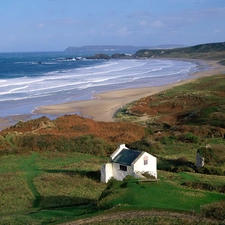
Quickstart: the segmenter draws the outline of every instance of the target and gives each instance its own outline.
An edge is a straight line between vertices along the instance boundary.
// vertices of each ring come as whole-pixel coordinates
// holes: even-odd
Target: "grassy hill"
[[[125,106],[116,115],[117,122],[109,123],[95,121],[75,115],[66,115],[53,120],[43,117],[25,122],[21,121],[15,125],[0,132],[0,225],[41,224],[58,224],[78,219],[80,224],[171,224],[223,224],[225,219],[225,90],[225,74],[219,74],[214,76],[201,78],[191,82],[151,96],[140,99]],[[100,183],[100,168],[102,164],[108,162],[108,157],[121,143],[125,143],[128,147],[148,152],[157,157],[158,177],[158,182],[142,182],[128,176],[124,181],[111,180],[108,184]],[[217,43],[170,50],[166,53],[171,57],[182,55],[197,57],[223,57],[224,51],[224,43]],[[154,54],[143,49],[137,57],[164,57],[162,50],[154,50]],[[197,150],[205,157],[205,164],[203,168],[195,168]]]
[[[1,195],[0,204],[0,224],[58,224],[64,221],[92,217],[91,224],[106,224],[102,218],[109,222],[110,218],[114,218],[115,224],[129,223],[134,224],[138,215],[143,215],[138,219],[144,224],[149,220],[153,224],[181,223],[186,224],[219,224],[224,220],[225,184],[225,141],[224,137],[225,129],[224,75],[215,76],[202,78],[184,85],[139,100],[128,105],[118,112],[117,119],[131,121],[108,123],[98,122],[75,115],[67,115],[51,121],[46,117],[19,123],[1,132],[0,141],[0,179],[1,183],[0,190]],[[123,181],[112,180],[107,184],[99,183],[100,173],[100,165],[108,161],[108,157],[120,143],[126,143],[128,147],[149,152],[158,158],[158,173],[159,181],[152,183],[143,183],[131,177]],[[205,166],[200,169],[195,168],[195,158],[197,149],[205,155]],[[206,143],[210,147],[205,150]]]
[[[202,59],[217,60],[221,60],[223,64],[224,63],[225,55],[225,42],[220,42],[222,43],[216,43],[202,44],[194,46],[182,48],[166,49],[144,49],[137,51],[134,55],[134,57],[139,58],[160,58],[158,57],[165,58],[169,58],[167,57],[174,58],[185,58]]]

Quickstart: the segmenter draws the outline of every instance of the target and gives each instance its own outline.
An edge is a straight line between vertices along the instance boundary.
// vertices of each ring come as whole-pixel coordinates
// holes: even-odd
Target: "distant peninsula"
[[[77,53],[85,52],[93,53],[85,58],[92,59],[114,59],[118,58],[123,59],[136,58],[186,58],[191,59],[214,60],[219,60],[219,64],[225,65],[225,42],[219,42],[217,43],[211,43],[201,44],[193,46],[187,47],[183,46],[167,45],[162,45],[153,47],[149,47],[121,46],[117,46],[111,45],[107,46],[101,45],[103,46],[93,46],[73,47],[69,47],[64,51],[71,52],[79,52]]]
[[[96,52],[100,53],[105,52],[119,53],[123,52],[130,53],[134,53],[142,49],[167,49],[180,47],[184,47],[185,46],[177,45],[168,45],[150,46],[134,46],[128,45],[124,46],[114,45],[89,45],[91,46],[87,46],[77,47],[71,46],[65,49],[64,51],[69,52]]]

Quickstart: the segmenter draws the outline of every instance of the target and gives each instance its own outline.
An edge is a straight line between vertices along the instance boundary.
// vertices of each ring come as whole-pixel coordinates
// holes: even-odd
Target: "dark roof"
[[[112,161],[112,162],[125,165],[129,165],[130,166],[133,161],[139,157],[139,156],[142,152],[140,151],[128,149],[122,149],[122,150]]]

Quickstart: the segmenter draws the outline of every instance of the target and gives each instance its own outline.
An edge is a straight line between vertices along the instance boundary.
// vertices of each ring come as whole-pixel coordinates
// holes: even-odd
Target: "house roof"
[[[142,152],[140,151],[128,149],[122,149],[120,153],[112,160],[112,162],[116,163],[130,166],[132,163],[133,162],[137,159]]]

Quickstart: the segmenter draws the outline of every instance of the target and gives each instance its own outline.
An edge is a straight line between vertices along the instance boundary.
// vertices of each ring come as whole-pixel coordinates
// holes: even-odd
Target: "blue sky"
[[[47,51],[62,51],[69,46],[98,45],[122,45],[145,46],[153,46],[167,44],[192,45],[215,42],[225,42],[225,0],[0,0],[0,27],[1,31],[0,40],[0,52]]]

